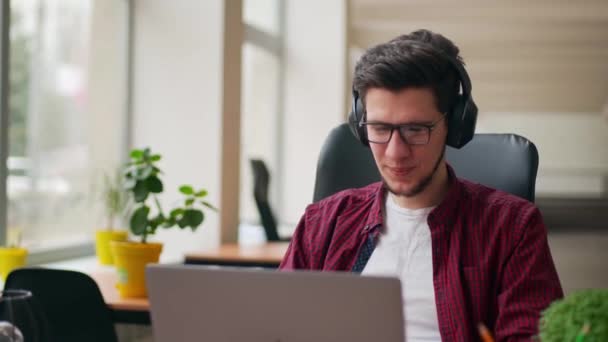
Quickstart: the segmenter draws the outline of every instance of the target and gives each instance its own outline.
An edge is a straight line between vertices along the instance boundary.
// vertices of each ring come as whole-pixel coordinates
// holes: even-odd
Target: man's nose
[[[387,147],[385,153],[387,156],[392,157],[401,158],[409,156],[411,153],[411,145],[409,145],[401,135],[399,129],[394,129],[391,138],[387,144]]]

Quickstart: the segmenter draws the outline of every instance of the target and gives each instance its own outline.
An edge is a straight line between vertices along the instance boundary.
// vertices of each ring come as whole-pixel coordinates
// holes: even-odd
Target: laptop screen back
[[[348,273],[287,272],[218,268],[190,265],[150,265],[146,271],[147,283],[155,341],[186,341],[275,342],[333,342],[337,341],[362,342],[374,341],[401,342],[404,336],[401,291],[399,280],[393,278],[363,277]]]

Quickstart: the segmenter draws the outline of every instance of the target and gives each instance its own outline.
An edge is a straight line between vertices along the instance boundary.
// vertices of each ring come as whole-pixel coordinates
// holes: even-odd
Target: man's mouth
[[[399,177],[406,176],[411,173],[416,168],[414,167],[393,167],[387,166],[388,171],[392,174]]]

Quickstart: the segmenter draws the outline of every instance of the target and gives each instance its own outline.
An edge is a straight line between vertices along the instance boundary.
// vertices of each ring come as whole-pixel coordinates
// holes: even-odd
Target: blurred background
[[[345,120],[350,106],[350,81],[357,58],[369,47],[422,27],[444,34],[459,46],[473,83],[473,95],[479,107],[478,132],[505,132],[523,135],[536,144],[540,157],[536,201],[545,218],[554,257],[566,291],[589,287],[608,287],[608,96],[608,2],[601,0],[578,2],[559,0],[492,2],[483,1],[323,0],[10,0],[9,44],[1,53],[10,59],[9,76],[7,117],[1,121],[7,147],[0,157],[6,161],[6,197],[1,209],[0,243],[18,239],[32,254],[29,262],[38,263],[92,254],[93,231],[105,224],[96,188],[105,173],[116,171],[131,148],[148,146],[163,155],[166,193],[162,201],[171,204],[178,198],[177,187],[185,182],[209,189],[210,201],[222,209],[219,214],[211,214],[197,233],[163,232],[156,238],[165,242],[167,255],[175,255],[228,241],[256,241],[265,239],[253,195],[252,157],[264,160],[270,173],[270,202],[283,236],[289,236],[312,197],[316,163],[323,140],[331,129]]]

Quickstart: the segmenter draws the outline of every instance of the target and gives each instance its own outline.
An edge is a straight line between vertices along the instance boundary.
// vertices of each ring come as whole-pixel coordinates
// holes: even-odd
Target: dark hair
[[[353,90],[358,92],[365,107],[365,97],[369,88],[382,88],[397,91],[410,87],[423,88],[428,87],[433,91],[438,110],[443,113],[449,112],[454,105],[460,90],[459,74],[448,58],[451,58],[464,65],[457,46],[453,42],[441,35],[427,30],[418,30],[406,35],[399,36],[386,43],[380,44],[368,49],[356,64],[353,81]]]

